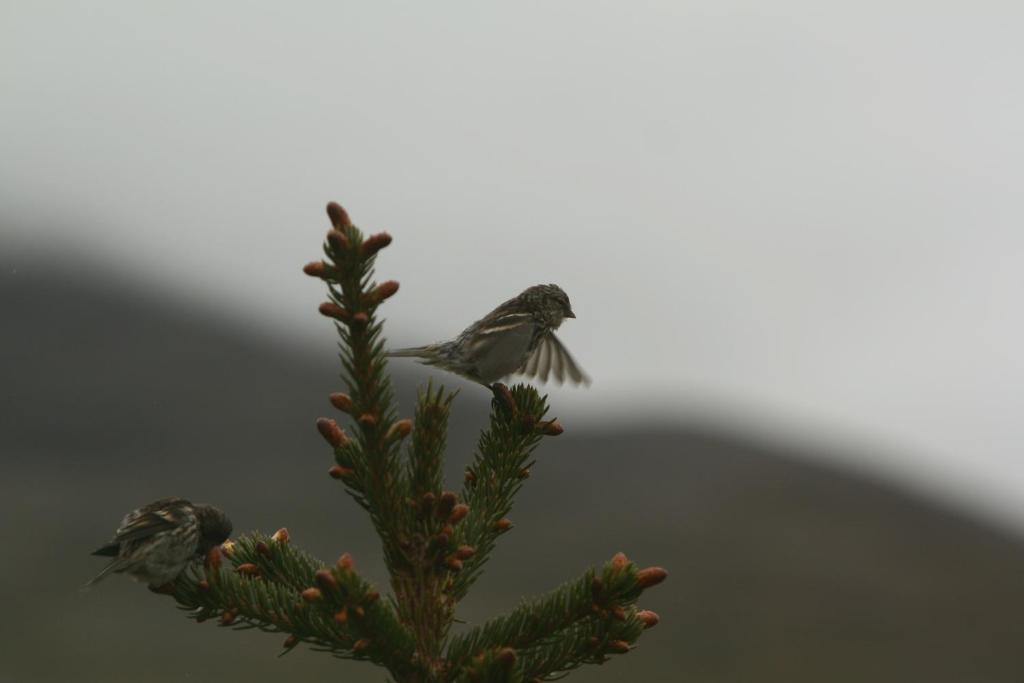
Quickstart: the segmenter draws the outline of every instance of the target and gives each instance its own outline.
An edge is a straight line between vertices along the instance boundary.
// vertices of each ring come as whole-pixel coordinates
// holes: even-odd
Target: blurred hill
[[[312,426],[316,416],[331,413],[325,395],[338,388],[329,325],[322,320],[323,347],[307,348],[262,335],[260,330],[161,294],[109,272],[36,264],[5,271],[0,282],[3,334],[0,343],[0,528],[8,557],[0,569],[5,608],[0,619],[0,681],[178,681],[383,680],[379,670],[301,650],[278,660],[281,637],[192,624],[165,599],[118,577],[83,593],[78,590],[103,564],[88,553],[108,536],[126,510],[164,494],[223,505],[239,530],[289,528],[298,544],[327,560],[349,550],[362,570],[382,587],[384,574],[369,524],[326,472],[331,458]],[[517,528],[505,538],[460,615],[471,624],[551,587],[622,550],[639,563],[664,565],[672,576],[642,603],[663,618],[634,653],[572,675],[579,681],[810,682],[912,681],[980,683],[1024,680],[1019,618],[1024,612],[1024,543],[954,510],[942,509],[887,484],[823,467],[815,455],[766,446],[698,424],[637,424],[624,405],[622,423],[597,426],[568,425],[565,436],[543,442],[538,462],[512,515]],[[490,398],[483,390],[466,386],[455,403],[449,470],[457,478],[470,454]],[[404,414],[410,412],[413,384],[427,375],[404,366],[396,378]]]

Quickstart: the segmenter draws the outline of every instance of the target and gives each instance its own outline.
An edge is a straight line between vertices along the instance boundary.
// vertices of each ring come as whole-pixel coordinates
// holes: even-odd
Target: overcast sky
[[[1024,10],[1018,2],[537,2],[497,3],[5,2],[0,2],[0,226],[6,244],[50,249],[67,225],[69,243],[107,264],[213,306],[229,302],[256,325],[314,344],[330,329],[312,313],[322,293],[297,268],[318,255],[327,200],[339,200],[366,230],[390,230],[396,241],[380,264],[381,277],[401,280],[403,290],[385,309],[396,346],[446,338],[531,283],[557,282],[569,293],[578,316],[560,335],[596,382],[590,390],[553,390],[559,414],[582,424],[616,413],[711,418],[754,434],[850,444],[863,465],[956,497],[1024,526],[1024,358],[1024,225]]]

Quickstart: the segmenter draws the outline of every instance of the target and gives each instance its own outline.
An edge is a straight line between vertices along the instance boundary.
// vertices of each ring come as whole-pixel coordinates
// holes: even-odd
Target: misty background
[[[348,549],[374,581],[384,580],[369,525],[322,471],[330,463],[311,426],[337,382],[331,327],[314,312],[323,288],[298,270],[318,254],[327,200],[341,201],[361,228],[393,234],[378,273],[403,285],[385,309],[388,339],[398,347],[447,338],[529,284],[558,282],[578,313],[559,334],[595,382],[589,390],[546,387],[568,434],[543,446],[541,462],[512,515],[517,522],[463,616],[482,619],[623,550],[642,564],[664,564],[672,577],[646,600],[665,620],[627,659],[573,676],[601,681],[634,674],[645,680],[1019,680],[1021,668],[1012,637],[1023,596],[1024,464],[1020,461],[1024,330],[1021,220],[1024,12],[1015,3],[676,3],[358,4],[1,2],[0,11],[0,296],[5,317],[0,344],[0,439],[5,538],[24,554],[0,572],[10,604],[0,626],[13,654],[0,665],[0,680],[64,680],[75,671],[126,681],[125,650],[152,666],[146,680],[209,680],[243,669],[251,681],[377,672],[303,651],[277,661],[275,637],[192,626],[159,599],[124,580],[81,595],[76,590],[98,568],[88,555],[130,507],[169,493],[223,504],[240,529],[289,527],[302,545],[327,560]],[[486,413],[487,395],[462,385],[449,465],[460,472]],[[409,362],[392,363],[408,413],[413,386],[432,373]]]

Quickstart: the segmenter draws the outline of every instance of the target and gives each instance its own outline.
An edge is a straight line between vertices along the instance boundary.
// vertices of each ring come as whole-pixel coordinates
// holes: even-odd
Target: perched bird
[[[86,586],[92,585],[111,573],[125,573],[155,588],[172,582],[194,559],[202,558],[210,549],[226,540],[232,532],[232,524],[222,511],[210,505],[193,504],[186,500],[172,497],[158,500],[133,511],[124,517],[112,541],[95,551],[93,555],[115,558]]]
[[[436,366],[487,386],[508,375],[520,374],[546,382],[551,375],[559,384],[567,378],[573,383],[590,384],[590,379],[580,368],[554,333],[565,318],[575,318],[567,296],[557,284],[531,286],[514,298],[503,303],[485,317],[469,326],[455,340],[388,352],[389,356],[418,358],[422,363]]]

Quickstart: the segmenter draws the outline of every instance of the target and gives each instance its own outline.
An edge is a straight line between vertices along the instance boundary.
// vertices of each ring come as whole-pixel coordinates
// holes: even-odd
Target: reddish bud
[[[466,505],[461,503],[454,506],[448,519],[448,522],[452,524],[456,524],[467,516],[469,512],[469,507]]]
[[[648,567],[637,572],[636,579],[639,586],[645,589],[661,583],[666,579],[668,575],[667,571],[660,567]]]
[[[325,591],[332,592],[338,590],[338,583],[330,571],[325,569],[323,569],[316,572],[315,579],[320,588]]]
[[[353,225],[345,209],[339,204],[335,202],[329,202],[326,208],[328,216],[333,226],[337,228],[347,227]]]
[[[351,414],[354,410],[354,405],[351,397],[347,394],[341,392],[338,392],[330,394],[329,399],[330,402],[334,407],[343,412]]]
[[[475,550],[472,546],[466,545],[462,545],[457,548],[454,555],[460,559],[467,559],[471,557],[475,554]]]
[[[366,428],[373,428],[377,423],[377,419],[373,414],[369,413],[362,413],[357,419],[360,425]]]
[[[244,563],[237,566],[236,571],[240,574],[247,576],[255,576],[259,575],[260,571],[259,567],[253,563]]]
[[[340,556],[337,562],[337,566],[344,571],[350,570],[354,567],[354,562],[352,556],[346,552]]]
[[[339,611],[334,614],[334,619],[337,623],[341,624],[345,624],[348,620],[348,611],[346,607],[342,607]]]
[[[395,423],[389,430],[386,436],[389,440],[397,438],[405,438],[411,433],[413,425],[411,419],[403,419]]]
[[[290,635],[284,640],[283,647],[286,649],[291,649],[295,647],[299,642],[299,638],[294,635]]]
[[[449,556],[445,561],[446,565],[450,571],[457,572],[461,571],[463,567],[463,562],[458,558],[454,556]]]
[[[497,531],[502,533],[508,531],[513,525],[510,519],[506,518],[501,518],[494,523],[494,529]]]
[[[366,239],[362,245],[362,256],[367,257],[372,256],[382,249],[389,245],[392,241],[392,237],[386,232],[382,232],[373,235]]]
[[[268,545],[264,541],[259,541],[255,546],[255,551],[259,554],[265,557],[271,557],[271,551]]]
[[[457,502],[457,498],[456,494],[450,491],[444,491],[439,499],[436,513],[439,518],[446,518],[452,513]]]
[[[619,605],[615,605],[608,610],[613,618],[619,621],[625,621],[627,617],[625,610]]]
[[[316,424],[317,428],[321,435],[331,446],[336,448],[348,445],[349,441],[343,430],[338,425],[335,420],[328,418],[322,417],[317,419]]]
[[[280,528],[271,537],[274,542],[281,543],[287,543],[290,539],[290,535],[287,528]]]
[[[627,653],[630,649],[629,643],[623,640],[609,640],[606,646],[608,651],[618,653]]]
[[[342,479],[350,476],[354,473],[354,469],[340,466],[341,465],[336,465],[329,468],[328,472],[331,477],[335,479]]]
[[[372,604],[378,600],[380,596],[379,592],[375,591],[371,591],[366,594],[365,599],[366,604]]]
[[[366,302],[372,305],[376,305],[393,296],[399,290],[399,283],[393,280],[389,280],[378,285],[367,295]]]
[[[369,319],[368,315],[364,312],[358,312],[352,316],[352,323],[356,325],[364,326],[368,323]]]
[[[365,611],[363,607],[358,605],[353,608],[352,612],[356,618],[362,619],[365,615]]]
[[[347,310],[332,302],[324,302],[320,304],[319,309],[320,314],[343,322],[347,322],[353,318]]]
[[[303,272],[309,276],[324,279],[330,278],[331,272],[331,268],[324,261],[314,261],[306,264],[303,268]]]
[[[372,642],[368,639],[364,638],[356,641],[353,645],[353,652],[361,652],[367,650],[370,646]]]
[[[342,232],[338,230],[330,230],[327,234],[327,240],[331,248],[336,252],[344,252],[348,250],[349,246],[349,241],[346,235]]]
[[[624,553],[620,552],[615,554],[611,560],[611,569],[616,573],[623,570],[630,562]]]
[[[220,624],[223,626],[228,626],[234,623],[237,617],[237,612],[229,609],[222,613],[220,619]]]
[[[540,422],[537,426],[538,431],[548,436],[557,436],[563,433],[564,429],[556,418],[552,420]]]
[[[519,473],[519,477],[520,479],[524,479],[529,478],[530,474],[530,470],[526,468],[522,468]]]
[[[467,468],[465,471],[464,480],[465,484],[471,484],[475,482],[477,478],[476,474],[472,470]]]
[[[636,613],[636,618],[643,624],[645,629],[653,628],[655,626],[659,623],[660,619],[657,613],[649,610],[641,610]]]
[[[301,596],[306,602],[311,603],[323,600],[323,594],[319,588],[311,587],[301,591]]]
[[[204,563],[207,568],[214,571],[218,570],[220,568],[222,560],[221,552],[218,546],[210,548],[205,557]]]
[[[516,651],[512,648],[506,647],[498,650],[496,654],[496,660],[504,666],[504,667],[509,668],[515,664],[516,658]]]
[[[428,516],[432,513],[436,500],[435,494],[431,492],[427,492],[423,494],[419,503],[420,513],[424,517]]]
[[[201,592],[207,592],[211,589],[208,581],[204,580],[200,580],[197,584],[197,589]]]

